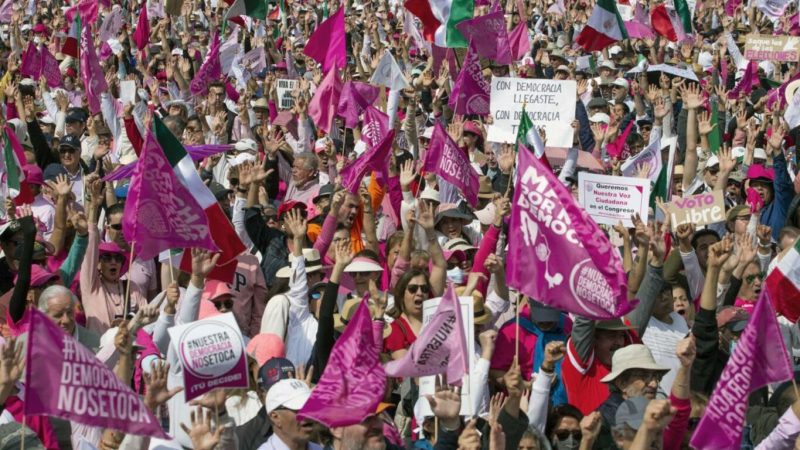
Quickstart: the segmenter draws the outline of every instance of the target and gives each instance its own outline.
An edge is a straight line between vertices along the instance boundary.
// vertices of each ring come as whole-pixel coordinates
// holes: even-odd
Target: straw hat
[[[344,332],[347,325],[357,310],[362,300],[359,298],[350,298],[343,303],[341,314],[334,314],[334,329],[340,333]],[[388,338],[391,333],[391,329],[390,324],[385,322],[383,329],[383,339]]]

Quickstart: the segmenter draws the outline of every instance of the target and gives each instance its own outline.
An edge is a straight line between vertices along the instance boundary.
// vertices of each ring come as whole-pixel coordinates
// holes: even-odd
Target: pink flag
[[[104,19],[99,30],[100,39],[103,43],[115,37],[123,25],[122,9],[113,9]],[[146,15],[144,20],[147,20]]]
[[[477,205],[480,186],[479,175],[472,166],[467,155],[448,134],[441,123],[437,121],[435,125],[428,149],[425,155],[423,166],[425,172],[437,174],[446,181],[456,186],[469,203],[474,207]]]
[[[29,308],[30,324],[27,347],[24,413],[28,415],[42,415],[56,417],[94,427],[115,429],[127,434],[156,437],[163,439],[167,438],[158,421],[135,392],[115,375],[106,365],[96,358],[93,352],[68,335],[49,318],[34,308]]]
[[[215,33],[214,37],[211,44],[210,49],[203,63],[190,84],[190,90],[193,95],[206,95],[208,92],[208,84],[213,81],[219,78],[222,74],[220,59],[219,55],[220,51],[220,38],[219,33]]]
[[[380,90],[376,87],[366,83],[351,81],[347,81],[343,86],[337,109],[337,114],[344,119],[346,127],[353,128],[358,124],[359,118],[366,108],[377,100]]]
[[[490,86],[486,81],[481,70],[479,58],[474,44],[475,42],[473,39],[470,44],[461,69],[457,77],[448,101],[448,106],[455,111],[456,114],[465,115],[488,115],[490,112],[489,108],[490,94]]]
[[[304,54],[310,57],[322,65],[323,72],[327,73],[332,67],[346,67],[345,25],[344,12],[344,8],[341,6],[337,12],[319,25],[310,37],[304,49]]]
[[[91,28],[87,26],[83,28],[81,40],[80,65],[80,70],[88,101],[90,110],[92,114],[96,114],[100,112],[100,95],[108,89],[104,74],[100,66],[93,40]]]
[[[728,99],[738,99],[740,94],[742,94],[746,96],[750,94],[754,88],[760,85],[760,81],[758,75],[758,65],[756,61],[750,61],[740,81],[728,94]]]
[[[606,145],[607,152],[611,157],[619,159],[625,149],[626,145],[626,141],[628,136],[629,135],[633,125],[633,121],[631,119],[622,134],[619,135],[614,141]]]
[[[22,61],[20,67],[20,73],[24,76],[32,78],[35,80],[39,79],[41,71],[41,62],[42,62],[40,53],[37,47],[32,40],[29,43],[27,48],[23,54]]]
[[[148,17],[146,8],[139,8],[140,13],[136,27],[132,37],[138,50],[141,51],[146,47],[149,41],[150,30]]]
[[[458,23],[456,27],[464,36],[467,41],[471,41],[475,46],[478,53],[481,57],[491,59],[500,64],[510,64],[512,61],[509,49],[509,40],[504,13],[501,11],[497,11]]]
[[[389,119],[387,115],[371,105],[368,105],[365,111],[364,121],[361,132],[361,140],[366,143],[368,148],[371,148],[379,145],[384,136],[388,133],[389,127]]]
[[[206,214],[188,190],[177,178],[173,169],[154,136],[148,132],[131,180],[129,192],[122,222],[123,233],[127,241],[134,243],[134,252],[138,257],[146,260],[154,257],[162,251],[172,248],[203,248],[212,251],[219,251],[211,236]]]
[[[431,51],[433,59],[433,74],[439,74],[440,72],[442,63],[447,59],[448,49],[444,47],[439,47],[432,43],[432,51]]]
[[[459,385],[464,375],[468,373],[468,362],[466,334],[462,317],[460,303],[451,282],[431,319],[424,325],[420,334],[402,358],[386,363],[385,370],[387,375],[395,377],[418,377],[436,375],[446,373],[448,384]]]
[[[99,6],[97,0],[80,0],[77,4],[67,9],[65,14],[68,21],[73,21],[76,14],[80,14],[81,22],[84,27],[88,27],[96,21],[98,17],[98,12]]]
[[[725,367],[690,443],[691,447],[700,450],[739,448],[747,408],[749,395],[756,390],[770,383],[781,382],[792,378],[793,373],[780,328],[767,289],[762,289],[760,297],[749,320],[738,341],[736,346]]]
[[[727,0],[725,3],[725,14],[730,17],[733,17],[735,13],[736,8],[740,5],[742,4],[742,0]]]
[[[13,14],[13,10],[14,0],[5,0],[0,7],[0,23],[10,23],[12,19]]]
[[[328,134],[331,130],[336,113],[342,89],[342,84],[338,74],[337,66],[334,63],[334,69],[327,72],[323,80],[317,88],[313,96],[308,105],[308,114],[318,128]]]
[[[61,75],[58,61],[55,58],[49,51],[46,46],[43,46],[41,52],[41,76],[44,76],[49,87],[53,88],[61,86]]]
[[[382,140],[379,145],[371,148],[355,160],[349,163],[339,172],[342,179],[342,185],[351,193],[358,193],[363,177],[370,171],[380,172],[386,175],[395,134],[395,130],[390,130]],[[388,180],[388,175],[383,177]]]
[[[520,22],[526,22],[526,24],[528,20],[527,11],[527,3],[523,0],[516,0],[517,12],[519,14],[520,18]]]
[[[520,60],[530,52],[530,41],[526,22],[520,21],[514,29],[513,29],[509,35],[509,43],[511,48],[512,58],[516,61]]]
[[[520,145],[510,228],[519,231],[519,238],[509,240],[506,270],[508,285],[527,295],[555,308],[594,320],[603,320],[620,317],[633,309],[634,304],[627,300],[627,281],[620,257],[603,232],[576,201],[570,192],[544,164],[533,153]]]
[[[383,397],[386,383],[386,375],[380,361],[380,353],[382,349],[382,322],[374,322],[380,327],[375,330],[370,314],[367,298],[364,298],[342,334],[335,343],[331,351],[328,363],[318,383],[303,407],[298,413],[298,419],[311,419],[332,428],[359,424],[370,415],[374,414]]]

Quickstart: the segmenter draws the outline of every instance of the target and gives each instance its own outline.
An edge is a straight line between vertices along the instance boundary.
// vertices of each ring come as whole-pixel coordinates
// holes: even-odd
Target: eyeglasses
[[[581,430],[556,430],[555,433],[556,437],[559,441],[563,441],[567,439],[571,436],[576,440],[580,441],[582,438],[582,434]]]
[[[120,223],[116,223],[118,224],[109,224],[108,227],[116,231],[121,231],[122,229],[122,224]]]
[[[411,284],[407,285],[406,290],[411,294],[416,294],[419,289],[423,294],[425,294],[429,293],[429,289],[428,285],[414,285]]]
[[[763,281],[764,277],[765,279],[766,273],[764,272],[759,272],[761,273],[753,274],[749,275],[745,277],[745,281],[749,284],[752,284],[755,280],[757,278]]]
[[[648,370],[640,369],[630,370],[630,374],[629,376],[633,379],[640,379],[647,383],[654,381],[660,382],[663,377],[663,373]]]
[[[124,261],[124,257],[122,255],[110,253],[103,253],[98,257],[102,261],[107,261],[105,262],[115,261],[121,263]]]
[[[212,302],[217,310],[220,310],[224,308],[229,310],[233,308],[234,303],[233,299],[225,299],[227,300],[219,301],[216,300],[212,301]]]
[[[719,170],[719,168],[718,167],[715,167],[707,169],[710,174],[714,175],[718,174]]]

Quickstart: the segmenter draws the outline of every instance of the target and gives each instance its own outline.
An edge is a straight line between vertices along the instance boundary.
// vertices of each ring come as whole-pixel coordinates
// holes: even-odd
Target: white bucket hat
[[[639,369],[657,371],[666,374],[670,369],[656,363],[650,351],[645,345],[639,344],[632,344],[615,351],[612,357],[612,371],[600,381],[606,383],[612,382],[624,372],[631,369]]]

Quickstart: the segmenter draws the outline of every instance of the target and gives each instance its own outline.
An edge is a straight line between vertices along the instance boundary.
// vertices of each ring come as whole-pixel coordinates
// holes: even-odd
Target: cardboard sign
[[[227,313],[184,325],[172,327],[168,330],[173,343],[177,343],[177,350],[183,369],[186,402],[218,388],[248,388],[248,370],[244,342],[238,325],[232,313]]]
[[[769,60],[783,62],[796,62],[800,57],[800,37],[781,35],[761,35],[751,34],[746,36],[744,55],[745,59],[756,60]]]
[[[616,225],[621,221],[625,227],[631,228],[634,226],[630,216],[638,213],[643,221],[647,224],[650,192],[650,180],[644,179],[602,175],[580,172],[578,182],[579,202],[590,216],[599,224]]]
[[[576,97],[576,82],[572,80],[529,79],[505,77],[492,77],[490,104],[490,112],[494,123],[489,127],[487,140],[491,142],[511,143],[515,142],[523,104],[534,126],[546,129],[547,145],[552,147],[567,148],[571,147],[573,142],[573,129],[571,124],[575,117]]]
[[[291,94],[298,85],[298,81],[289,79],[279,79],[276,86],[278,99],[278,109],[291,109],[294,105],[294,98]]]
[[[474,351],[474,344],[475,340],[474,329],[473,301],[472,297],[459,297],[459,301],[461,308],[461,313],[467,341],[467,345],[468,355],[472,355]],[[467,376],[463,381],[461,389],[461,405],[460,416],[471,416],[475,413],[473,410],[473,402],[471,398],[470,384]],[[423,329],[429,322],[441,302],[441,297],[427,300],[423,303]],[[419,393],[420,399],[426,395],[433,395],[435,392],[435,376],[419,377]],[[419,402],[422,406],[423,417],[434,416],[428,402]],[[471,357],[469,360],[469,373],[472,373],[473,365]]]
[[[726,216],[723,194],[721,190],[683,198],[675,198],[668,205],[668,211],[670,215],[670,219],[672,231],[676,231],[678,226],[684,224],[691,223],[697,226],[707,225],[724,221]]]

